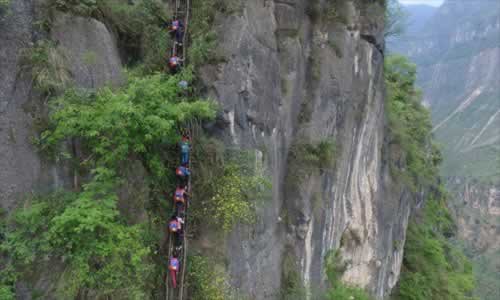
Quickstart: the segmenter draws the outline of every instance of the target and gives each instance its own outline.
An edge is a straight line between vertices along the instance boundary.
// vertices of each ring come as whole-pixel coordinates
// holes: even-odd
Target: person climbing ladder
[[[189,163],[190,147],[190,140],[188,136],[189,135],[183,135],[180,145],[181,153],[181,165],[187,167]]]
[[[170,257],[168,267],[170,275],[172,282],[172,287],[175,288],[177,287],[177,274],[179,270],[179,265],[180,265],[179,261],[177,257],[177,253],[174,253],[172,257]]]
[[[176,168],[175,172],[177,179],[177,184],[173,197],[174,211],[168,222],[168,266],[167,279],[165,288],[166,300],[176,299],[183,300],[183,282],[185,274],[187,254],[187,241],[186,237],[187,233],[187,215],[189,204],[191,200],[191,187],[190,182],[191,172],[190,168],[191,164],[191,135],[183,132],[181,140],[179,143],[180,157],[180,165]],[[172,40],[172,46],[171,50],[168,54],[167,62],[168,70],[172,74],[177,74],[181,69],[185,63],[186,47],[186,35],[188,31],[188,27],[190,10],[190,0],[175,0],[174,3],[175,12],[168,25],[168,31]],[[189,84],[185,81],[180,81],[179,86],[182,90],[186,91]],[[172,281],[170,285],[168,281]]]

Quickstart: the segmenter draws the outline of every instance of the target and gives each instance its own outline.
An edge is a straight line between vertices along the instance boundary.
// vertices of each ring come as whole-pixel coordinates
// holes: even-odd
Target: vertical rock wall
[[[38,153],[31,141],[37,134],[37,124],[47,115],[46,98],[33,87],[31,66],[24,64],[22,56],[23,50],[32,46],[42,35],[34,23],[42,18],[40,6],[44,1],[20,0],[11,0],[8,14],[1,20],[0,45],[0,206],[9,211],[17,205],[19,200],[27,194],[48,191],[71,183],[71,178],[63,168],[48,161]],[[120,59],[114,38],[102,23],[92,19],[59,14],[55,16],[52,30],[49,38],[57,43],[58,53],[64,53],[63,60],[76,86],[94,88],[110,84],[117,85],[123,81]]]
[[[271,299],[276,297],[281,285],[283,256],[292,255],[297,261],[304,284],[315,289],[324,285],[324,257],[329,250],[339,249],[347,268],[342,280],[367,288],[380,298],[387,295],[398,279],[405,233],[410,207],[409,201],[400,188],[389,177],[384,138],[383,25],[383,9],[378,1],[337,1],[332,5],[337,14],[330,19],[321,16],[328,13],[331,2],[319,1],[319,10],[315,9],[313,1],[298,0],[262,1],[245,1],[241,14],[219,19],[219,51],[228,61],[224,63],[204,68],[203,78],[208,88],[208,94],[221,103],[228,126],[226,133],[226,144],[254,148],[263,152],[263,158],[273,181],[273,200],[260,209],[258,223],[252,228],[234,230],[227,242],[227,257],[233,285],[257,299]],[[302,140],[313,143],[334,138],[336,145],[336,168],[310,172],[291,185],[290,146]]]

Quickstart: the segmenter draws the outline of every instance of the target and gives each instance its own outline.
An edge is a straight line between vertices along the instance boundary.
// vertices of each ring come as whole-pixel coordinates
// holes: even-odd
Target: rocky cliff
[[[384,60],[383,11],[382,1],[360,0],[353,1],[255,0],[242,2],[241,9],[231,16],[218,15],[215,22],[218,34],[217,49],[223,59],[221,63],[204,67],[199,71],[208,95],[221,104],[223,125],[220,134],[227,145],[255,149],[258,158],[272,178],[273,198],[258,209],[258,222],[253,226],[236,228],[229,236],[224,247],[231,285],[254,299],[276,299],[283,284],[284,262],[288,257],[297,262],[293,272],[298,272],[304,285],[312,291],[325,285],[325,257],[328,252],[337,250],[345,267],[342,278],[345,282],[365,288],[381,299],[389,294],[399,277],[405,233],[412,202],[404,187],[389,175],[385,125],[383,64]],[[0,122],[0,167],[0,204],[8,210],[12,209],[25,193],[41,191],[64,185],[72,180],[64,169],[42,159],[31,145],[30,138],[36,131],[33,126],[38,115],[44,113],[44,100],[32,87],[31,74],[23,74],[20,50],[36,40],[34,25],[36,1],[12,0],[11,13],[3,23],[1,51]],[[114,37],[100,21],[61,14],[56,16],[49,36],[68,60],[68,69],[77,85],[90,88],[121,83],[121,65]],[[324,168],[295,169],[294,145],[315,144],[325,140],[335,141],[335,164]],[[34,105],[37,109],[26,109],[26,105]]]
[[[228,126],[226,142],[259,149],[265,164],[272,175],[273,199],[260,212],[262,218],[253,230],[236,230],[227,241],[229,268],[233,284],[258,299],[273,299],[280,287],[283,261],[289,254],[298,261],[299,271],[306,286],[321,286],[324,281],[324,256],[330,250],[338,249],[347,265],[343,280],[367,288],[380,298],[385,297],[397,281],[402,257],[402,249],[392,245],[404,239],[410,207],[409,201],[389,178],[384,137],[384,107],[382,9],[378,2],[364,1],[330,2],[298,1],[246,1],[241,14],[219,20],[219,49],[227,59],[225,63],[204,69],[203,78],[209,90],[208,94],[221,103]],[[336,146],[335,168],[303,173],[298,183],[290,181],[296,171],[290,167],[291,148],[304,140],[311,143],[334,138]],[[316,15],[328,10],[334,10],[343,20],[329,20]]]
[[[500,240],[498,237],[500,233],[500,188],[498,183],[495,184],[482,182],[476,179],[455,177],[449,180],[448,185],[455,200],[452,205],[454,214],[457,221],[459,237],[464,242],[469,256],[473,257],[474,266],[477,280],[477,295],[486,300],[495,299],[500,295],[500,288],[499,286],[500,278],[498,270],[500,269]]]
[[[42,38],[36,22],[41,9],[41,3],[37,1],[11,1],[10,8],[2,22],[0,53],[0,83],[0,151],[2,155],[0,161],[0,206],[8,211],[16,206],[17,201],[27,193],[36,193],[70,185],[72,180],[62,166],[58,166],[53,162],[47,161],[38,154],[32,142],[32,138],[37,135],[37,124],[44,121],[47,113],[46,97],[34,87],[34,78],[40,74],[31,73],[31,67],[25,61],[22,51],[31,47]],[[96,88],[109,84],[118,85],[122,80],[120,59],[114,38],[102,23],[91,19],[60,14],[55,17],[51,33],[53,42],[57,43],[57,52],[75,84],[81,87]]]

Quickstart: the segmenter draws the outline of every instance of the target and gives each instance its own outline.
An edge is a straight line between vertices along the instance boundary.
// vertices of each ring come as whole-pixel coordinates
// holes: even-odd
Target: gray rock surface
[[[282,262],[285,249],[291,249],[298,263],[304,284],[311,288],[324,287],[324,257],[328,251],[338,249],[348,266],[342,280],[367,288],[379,298],[386,297],[398,279],[406,228],[411,207],[409,199],[403,191],[388,175],[387,150],[384,140],[384,109],[382,9],[375,1],[347,1],[334,7],[347,20],[339,21],[312,20],[309,1],[285,1],[246,1],[242,14],[221,20],[219,27],[219,50],[227,58],[227,62],[204,70],[203,77],[211,96],[221,102],[228,125],[226,143],[263,150],[262,156],[273,183],[273,199],[258,211],[259,221],[253,228],[239,228],[233,232],[227,242],[227,255],[231,284],[254,299],[276,299],[281,286]],[[336,168],[329,170],[316,171],[302,178],[298,184],[289,185],[289,152],[292,144],[304,139],[310,142],[317,142],[327,138],[335,139],[337,147]],[[320,1],[325,9],[326,1]]]
[[[0,23],[0,179],[0,208],[10,211],[18,205],[21,199],[31,193],[49,191],[61,186],[71,186],[72,180],[65,168],[48,161],[38,153],[31,140],[37,133],[36,123],[47,115],[46,98],[37,92],[32,85],[29,66],[22,65],[21,53],[24,48],[31,46],[39,34],[34,30],[36,18],[33,13],[37,10],[39,2],[28,0],[11,0],[10,13]],[[123,81],[120,59],[113,37],[103,24],[98,21],[64,15],[57,15],[52,37],[59,42],[59,46],[68,56],[68,67],[72,72],[76,86],[94,88],[110,83],[116,85]],[[59,279],[53,277],[62,272],[60,265],[50,263],[50,266],[40,266],[40,270],[34,271],[35,277],[31,283],[17,282],[17,299],[31,299],[33,291],[43,292],[43,299],[54,299],[50,296]]]
[[[0,105],[0,206],[9,211],[15,206],[18,199],[27,193],[49,190],[72,181],[62,169],[43,159],[37,152],[30,139],[37,134],[34,123],[46,113],[45,98],[33,88],[30,76],[29,66],[22,66],[21,53],[23,49],[32,45],[37,34],[34,28],[36,3],[28,0],[12,0],[9,14],[2,20],[0,34]],[[94,88],[109,84],[116,85],[123,82],[122,68],[115,41],[113,36],[102,23],[95,20],[61,14],[57,14],[51,34],[66,57],[66,62],[76,85],[81,87]]]
[[[9,14],[2,20],[0,34],[0,162],[0,204],[3,209],[10,210],[15,204],[16,199],[23,194],[32,191],[39,183],[42,176],[43,164],[30,141],[30,137],[34,134],[32,126],[35,116],[30,114],[32,102],[37,100],[32,88],[29,76],[20,72],[20,53],[21,49],[28,46],[32,40],[33,25],[32,6],[32,1],[12,1]]]
[[[94,88],[109,85],[115,86],[121,84],[124,79],[122,71],[120,58],[114,37],[108,30],[104,24],[94,19],[74,16],[61,13],[56,15],[55,20],[51,28],[51,39],[58,42],[58,46],[68,62],[69,68],[77,86],[89,88]]]

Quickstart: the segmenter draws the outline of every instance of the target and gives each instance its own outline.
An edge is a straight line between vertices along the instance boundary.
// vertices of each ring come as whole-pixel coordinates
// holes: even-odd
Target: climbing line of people
[[[191,194],[190,175],[191,175],[190,168],[191,134],[184,132],[179,145],[180,151],[180,164],[175,170],[177,183],[173,197],[173,213],[168,222],[168,268],[166,284],[166,299],[175,299],[175,294],[174,290],[178,290],[178,299],[183,300],[183,279],[185,274],[187,240],[186,236],[187,214]],[[172,0],[175,9],[175,13],[168,26],[168,31],[173,42],[171,50],[169,54],[167,66],[170,73],[174,74],[178,73],[185,63],[185,36],[187,29],[187,23],[189,19],[190,0]],[[186,81],[182,81],[178,83],[181,88],[185,89],[188,85]]]
[[[177,275],[180,270],[181,259],[184,248],[184,239],[186,220],[186,214],[187,210],[190,185],[189,183],[190,171],[189,167],[190,161],[190,151],[191,147],[190,138],[187,134],[184,134],[180,143],[181,159],[181,164],[176,168],[177,185],[173,196],[174,212],[169,221],[168,226],[169,234],[173,235],[173,249],[169,258],[168,268],[173,289],[177,288]]]
[[[169,32],[174,42],[168,62],[168,66],[170,70],[170,72],[174,74],[178,72],[182,66],[184,62],[183,51],[184,43],[183,45],[185,31],[185,27],[183,21],[175,17],[171,22],[169,28]]]

